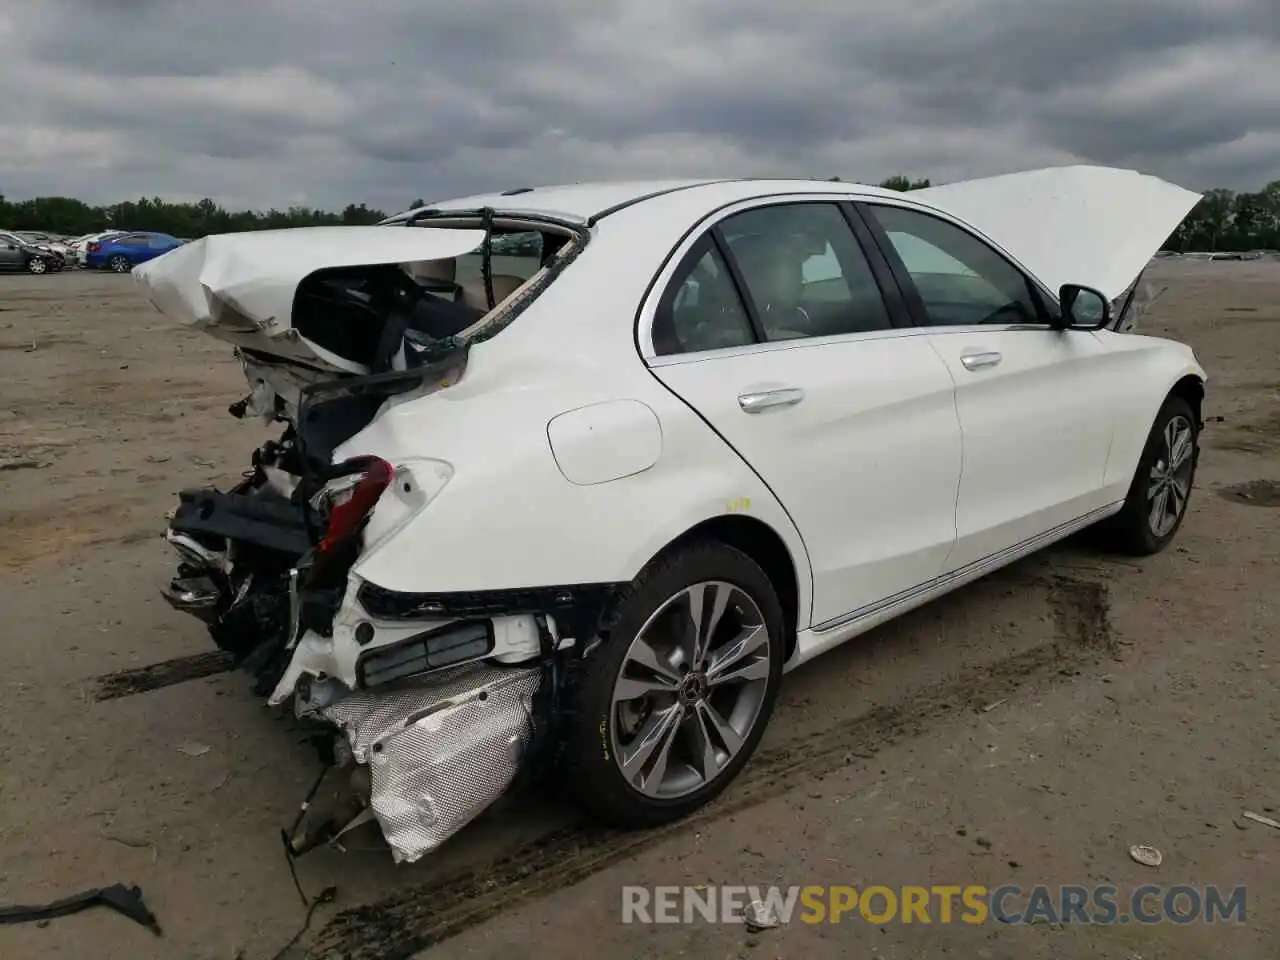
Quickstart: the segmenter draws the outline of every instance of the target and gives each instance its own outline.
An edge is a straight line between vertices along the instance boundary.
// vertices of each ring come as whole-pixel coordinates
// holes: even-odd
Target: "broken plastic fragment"
[[[1148,845],[1134,845],[1129,848],[1130,857],[1137,863],[1151,867],[1159,867],[1163,859],[1161,852],[1155,847]]]
[[[1242,811],[1242,818],[1273,828],[1280,829],[1280,822],[1272,818],[1250,811]]]
[[[777,916],[772,906],[762,901],[757,900],[752,902],[745,912],[744,920],[749,931],[754,932],[777,927],[779,923]]]

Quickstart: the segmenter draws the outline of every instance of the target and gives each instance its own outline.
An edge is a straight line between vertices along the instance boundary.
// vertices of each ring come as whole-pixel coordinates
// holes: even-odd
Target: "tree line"
[[[151,230],[190,240],[212,233],[323,225],[372,225],[387,217],[387,212],[351,203],[338,213],[299,205],[285,209],[227,211],[210,198],[193,203],[176,203],[148,197],[107,206],[94,206],[77,199],[65,197],[43,197],[13,202],[0,195],[0,229],[27,230],[76,236],[108,229]],[[1164,249],[1177,251],[1244,252],[1263,249],[1280,249],[1280,179],[1255,192],[1235,192],[1224,189],[1209,190],[1165,244]],[[882,187],[903,191],[930,187],[931,181],[897,175],[879,183]],[[425,205],[420,197],[406,208]]]

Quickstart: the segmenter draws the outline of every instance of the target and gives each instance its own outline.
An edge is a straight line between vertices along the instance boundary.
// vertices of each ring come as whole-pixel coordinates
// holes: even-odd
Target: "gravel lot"
[[[395,868],[372,834],[358,834],[347,854],[321,850],[298,862],[299,881],[310,895],[336,884],[336,901],[317,910],[307,937],[314,957],[406,958],[427,947],[434,956],[814,957],[1113,958],[1273,957],[1280,938],[1280,831],[1239,818],[1244,809],[1280,817],[1280,668],[1277,585],[1280,455],[1280,263],[1165,263],[1153,270],[1166,289],[1143,328],[1191,342],[1209,372],[1208,425],[1198,489],[1176,548],[1143,562],[1107,560],[1074,541],[1019,563],[792,673],[762,749],[736,786],[701,817],[661,832],[615,836],[587,829],[542,797],[512,798],[423,864]],[[115,882],[137,883],[166,931],[162,941],[121,917],[94,910],[47,924],[0,927],[0,957],[268,959],[302,926],[304,915],[278,840],[317,769],[289,722],[248,695],[246,678],[223,670],[198,622],[170,611],[157,594],[173,563],[159,533],[179,487],[230,479],[266,433],[225,414],[244,386],[228,348],[176,328],[139,299],[127,277],[70,272],[60,276],[0,278],[0,683],[0,902],[34,904]],[[800,924],[749,935],[742,926],[620,924],[622,884],[1105,884],[1127,889],[1142,883],[1249,885],[1244,925],[1079,926]],[[1165,860],[1157,870],[1129,860],[1130,843],[1155,844]],[[164,673],[127,673],[171,660]]]

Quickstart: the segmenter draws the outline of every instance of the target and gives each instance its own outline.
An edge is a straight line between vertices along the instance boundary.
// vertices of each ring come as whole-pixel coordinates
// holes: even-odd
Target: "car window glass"
[[[140,236],[127,236],[125,237],[114,238],[114,242],[121,245],[134,246],[144,246],[148,244],[148,238]]]
[[[889,329],[891,325],[881,293],[859,244],[838,206],[828,203],[799,203],[761,207],[731,216],[719,225],[739,270],[769,341]]]
[[[1005,258],[987,244],[967,231],[938,217],[898,207],[870,204],[869,209],[884,231],[919,291],[930,325],[958,325],[988,323],[1039,323],[1043,321],[1040,305],[1024,275]]]
[[[658,356],[747,345],[756,341],[748,315],[727,267],[715,246],[704,240],[682,263],[658,307],[653,326],[654,349]]]
[[[522,282],[528,280],[541,268],[543,251],[543,235],[537,231],[494,235],[491,245],[492,269],[495,275],[518,277]],[[481,250],[458,257],[456,280],[460,283],[483,280],[483,254]]]

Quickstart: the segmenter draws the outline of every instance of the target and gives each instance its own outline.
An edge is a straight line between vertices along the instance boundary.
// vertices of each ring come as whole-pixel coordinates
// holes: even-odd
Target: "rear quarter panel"
[[[584,343],[581,352],[539,327],[539,317],[525,314],[495,338],[473,347],[466,372],[458,383],[431,395],[403,401],[389,408],[335,454],[339,458],[370,453],[394,462],[413,457],[434,457],[452,464],[453,476],[428,506],[391,535],[381,538],[356,564],[352,573],[388,589],[409,592],[441,592],[630,581],[664,547],[702,521],[730,514],[745,514],[766,524],[783,539],[797,572],[800,623],[808,624],[812,583],[803,543],[785,511],[758,477],[702,420],[649,374],[632,345],[602,364],[603,345]],[[643,404],[656,415],[661,439],[655,456],[647,449],[640,470],[602,482],[576,483],[565,476],[553,453],[547,426],[561,414],[612,400]],[[628,438],[600,435],[598,442],[606,446]]]

